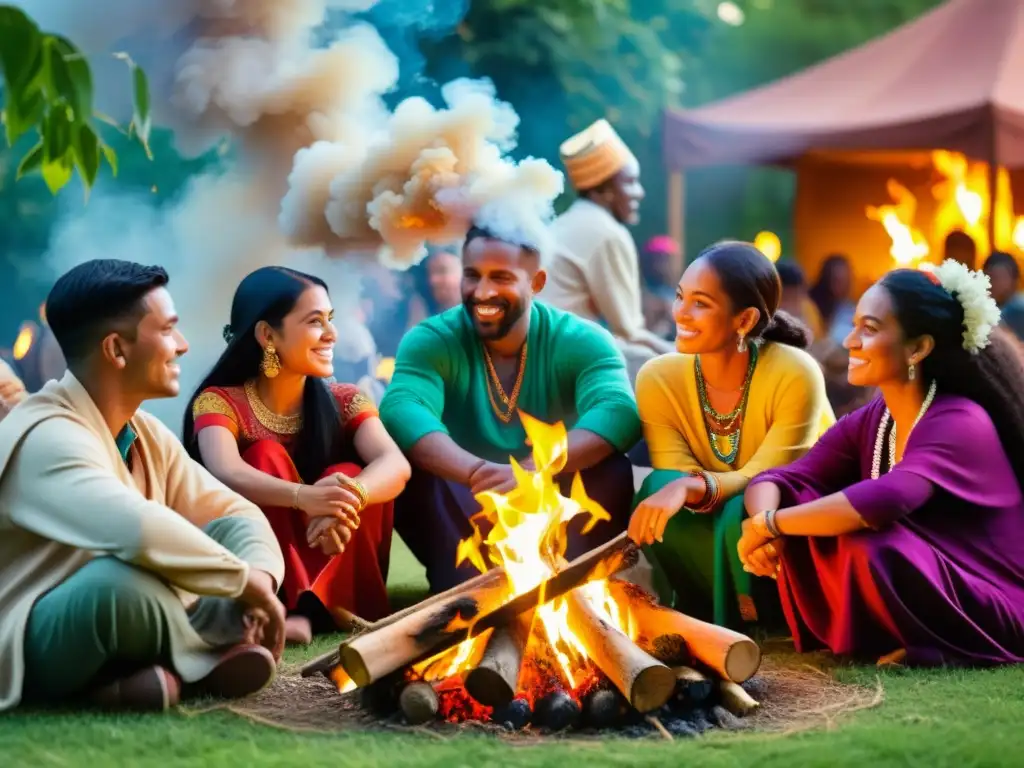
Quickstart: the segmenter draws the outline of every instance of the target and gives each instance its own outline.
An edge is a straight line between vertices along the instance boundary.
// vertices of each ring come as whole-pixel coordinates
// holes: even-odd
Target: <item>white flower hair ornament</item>
[[[964,310],[963,337],[963,348],[971,354],[977,354],[990,344],[992,332],[1000,322],[1001,314],[997,304],[990,294],[991,283],[988,276],[980,271],[973,271],[961,263],[953,260],[947,260],[938,266],[922,265],[921,269],[959,302]]]

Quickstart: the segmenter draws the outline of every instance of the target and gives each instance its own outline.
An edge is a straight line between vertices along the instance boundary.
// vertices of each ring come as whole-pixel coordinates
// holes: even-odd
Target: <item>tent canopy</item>
[[[1011,168],[1024,168],[1024,0],[953,0],[883,36],[786,78],[696,109],[667,111],[664,120],[664,157],[671,171],[711,165],[789,164],[813,151],[825,157],[836,152],[875,150],[908,151],[946,149]]]

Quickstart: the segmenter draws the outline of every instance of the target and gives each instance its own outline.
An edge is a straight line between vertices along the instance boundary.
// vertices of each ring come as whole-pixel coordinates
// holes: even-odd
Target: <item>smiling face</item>
[[[326,290],[318,285],[312,285],[301,293],[291,311],[284,317],[278,330],[258,326],[257,332],[263,335],[262,341],[272,341],[284,370],[300,375],[324,378],[333,375],[334,346],[337,336],[333,323],[334,311]]]
[[[542,289],[546,274],[539,268],[539,257],[516,245],[478,236],[466,245],[463,252],[462,301],[480,338],[486,340],[502,339],[523,320],[530,308],[533,294]]]
[[[178,328],[178,317],[170,293],[162,286],[147,294],[142,300],[145,312],[133,332],[111,334],[104,341],[104,349],[109,351],[108,355],[123,372],[127,389],[135,393],[143,400],[176,397],[180,390],[180,367],[177,359],[188,351],[188,344]]]
[[[932,338],[907,339],[897,319],[891,297],[883,286],[876,284],[864,293],[857,305],[854,321],[854,328],[844,341],[844,345],[849,352],[848,380],[851,385],[865,387],[882,387],[907,380],[909,365],[918,365],[932,349]]]
[[[719,351],[737,343],[739,333],[753,327],[759,314],[756,309],[746,309],[736,313],[728,296],[722,286],[719,276],[707,259],[699,258],[688,267],[679,283],[673,307],[673,314],[676,324],[676,347],[679,352],[689,354],[705,354]]]

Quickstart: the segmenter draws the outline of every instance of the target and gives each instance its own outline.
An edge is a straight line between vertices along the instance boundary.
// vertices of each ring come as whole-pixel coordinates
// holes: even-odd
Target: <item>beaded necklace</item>
[[[698,393],[710,446],[715,457],[725,464],[732,466],[735,462],[738,455],[742,425],[742,418],[748,401],[751,382],[758,358],[758,347],[751,344],[747,371],[742,387],[742,394],[736,409],[726,414],[721,414],[711,406],[707,393],[707,387],[702,371],[699,355],[695,357],[695,370]],[[724,452],[720,444],[723,440],[727,446]]]
[[[873,455],[871,471],[871,480],[880,478],[883,446],[886,442],[885,434],[889,424],[892,419],[890,411],[887,407],[879,424]],[[910,433],[916,427],[932,404],[937,391],[936,382],[932,381],[920,410],[911,428]],[[896,428],[894,422],[889,434],[888,445],[888,472],[896,465]]]

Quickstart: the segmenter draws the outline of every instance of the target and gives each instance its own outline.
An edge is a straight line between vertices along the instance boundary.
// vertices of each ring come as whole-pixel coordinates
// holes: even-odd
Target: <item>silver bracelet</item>
[[[779,538],[783,536],[777,525],[776,518],[778,510],[775,509],[765,511],[764,518],[765,527],[770,535],[774,538]]]

